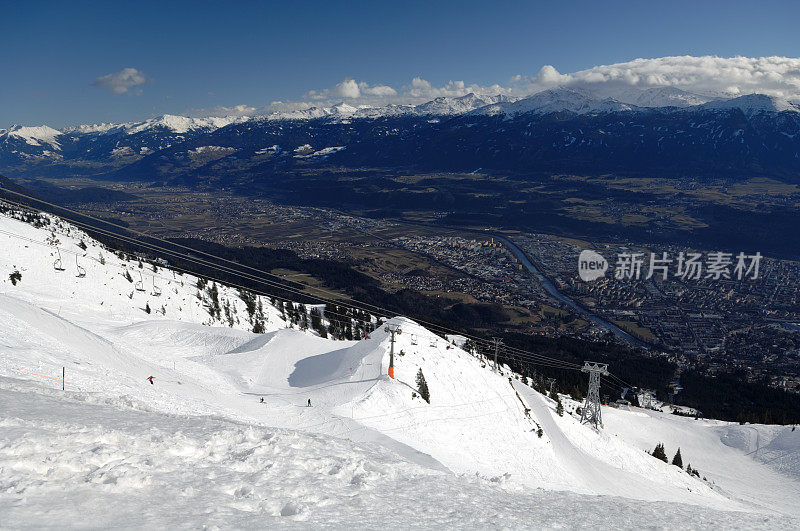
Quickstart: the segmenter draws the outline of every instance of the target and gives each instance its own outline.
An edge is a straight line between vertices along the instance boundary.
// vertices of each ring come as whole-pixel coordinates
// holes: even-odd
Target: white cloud
[[[202,117],[233,117],[252,116],[256,114],[257,108],[250,106],[241,104],[229,107],[227,106],[217,106],[209,108],[199,109],[192,109],[184,113],[188,116],[201,118]]]
[[[386,85],[376,85],[372,86],[365,82],[358,82],[351,78],[347,78],[331,88],[320,90],[312,90],[306,93],[306,97],[312,100],[345,99],[357,99],[365,97],[389,98],[397,95],[397,91],[391,87]]]
[[[472,93],[479,95],[504,95],[512,97],[524,97],[546,89],[562,86],[587,88],[602,97],[615,97],[623,99],[639,93],[637,89],[669,86],[704,95],[730,97],[753,93],[760,93],[800,101],[800,58],[774,57],[749,58],[745,57],[724,58],[713,56],[675,56],[649,59],[642,58],[620,63],[598,66],[570,73],[561,73],[553,65],[544,65],[534,74],[513,76],[504,84],[482,85],[455,79],[438,86],[419,76],[412,78],[407,84],[394,87],[384,84],[372,84],[349,77],[329,88],[308,91],[302,101],[276,101],[260,108],[242,105],[191,111],[194,116],[241,116],[304,111],[314,107],[329,107],[343,102],[355,107],[373,107],[391,104],[420,104],[438,97],[457,97]],[[120,72],[101,77],[93,84],[109,88],[114,94],[123,94],[148,80],[144,74],[135,69],[125,69]]]
[[[380,85],[370,86],[363,82],[359,84],[359,88],[362,94],[370,96],[387,97],[395,96],[398,94],[396,90],[390,86],[384,85]]]
[[[495,84],[488,86],[482,86],[475,84],[468,85],[463,81],[450,81],[442,87],[436,87],[428,81],[419,77],[414,77],[409,86],[405,87],[401,94],[405,99],[407,103],[418,103],[422,100],[426,101],[438,97],[457,97],[472,93],[483,95],[512,94],[512,89]]]
[[[125,68],[118,72],[98,77],[92,84],[92,86],[105,88],[109,89],[111,93],[119,95],[127,93],[133,88],[142,85],[148,81],[148,77],[142,72],[134,68]]]
[[[345,98],[357,98],[361,96],[359,85],[355,80],[351,79],[346,79],[341,82],[334,87],[334,95]]]
[[[308,91],[305,99],[318,106],[326,106],[346,100],[360,105],[417,104],[442,96],[457,97],[472,93],[480,95],[502,95],[522,97],[557,86],[573,86],[589,88],[602,96],[615,96],[629,89],[669,86],[701,94],[735,96],[752,93],[760,93],[793,99],[800,99],[800,58],[774,57],[749,58],[745,57],[726,58],[713,56],[676,56],[650,59],[640,59],[608,65],[601,65],[571,73],[561,73],[552,65],[543,65],[535,75],[515,75],[505,84],[481,85],[454,79],[439,87],[421,77],[415,77],[406,85],[396,88],[384,84],[372,85],[348,78],[328,89]]]
[[[800,58],[776,57],[762,57],[758,58],[738,57],[727,58],[712,56],[673,56],[650,59],[637,59],[627,62],[598,66],[568,74],[561,74],[551,66],[544,66],[535,77],[515,76],[511,82],[516,85],[516,90],[529,93],[559,85],[581,86],[611,93],[616,89],[628,87],[647,88],[662,86],[670,86],[693,92],[714,95],[737,95],[759,93],[788,98],[800,97]]]

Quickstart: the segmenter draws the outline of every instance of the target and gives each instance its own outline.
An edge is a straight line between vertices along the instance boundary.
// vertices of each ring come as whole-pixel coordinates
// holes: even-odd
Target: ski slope
[[[749,528],[797,524],[800,513],[800,432],[787,427],[739,425],[667,415],[649,411],[602,408],[607,428],[598,434],[569,414],[576,405],[563,396],[568,413],[560,418],[553,402],[522,383],[504,367],[499,375],[483,362],[405,317],[389,320],[402,329],[395,345],[395,380],[388,379],[389,334],[380,328],[362,341],[335,341],[290,327],[264,298],[266,334],[254,334],[236,290],[219,285],[220,298],[236,319],[214,318],[198,297],[195,277],[119,258],[64,222],[41,228],[0,215],[0,389],[4,406],[0,416],[0,514],[22,526],[24,515],[40,515],[33,525],[47,525],[48,514],[75,525],[90,514],[79,509],[91,499],[109,501],[117,518],[139,527],[166,517],[166,526],[200,525],[249,526],[272,522],[363,526],[364,510],[379,523],[401,526],[459,525],[469,527],[584,526],[597,499],[609,504],[596,520],[621,527],[719,525]],[[671,455],[680,445],[684,463],[691,463],[708,480],[698,479],[645,453],[661,441]],[[421,368],[430,390],[430,405],[419,398],[415,378]],[[150,277],[151,289],[138,292],[123,272]],[[64,272],[52,267],[59,253],[46,241],[56,235]],[[86,277],[78,277],[67,256],[85,268]],[[403,503],[402,509],[386,505],[389,492]],[[23,276],[15,287],[7,276],[16,269]],[[61,367],[66,367],[66,392],[61,392]],[[163,294],[154,297],[151,283],[159,285]],[[542,519],[531,523],[531,510]]]

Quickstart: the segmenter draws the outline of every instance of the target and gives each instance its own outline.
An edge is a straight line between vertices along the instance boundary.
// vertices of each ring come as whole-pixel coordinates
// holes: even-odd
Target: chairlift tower
[[[497,372],[498,370],[498,355],[499,347],[502,343],[502,339],[496,337],[492,339],[494,346],[495,349],[494,354],[494,371]]]
[[[590,377],[588,393],[583,408],[581,418],[581,424],[590,424],[597,430],[603,427],[601,415],[600,386],[600,379],[601,375],[608,375],[607,364],[604,364],[586,361],[582,371],[588,373]]]
[[[402,331],[399,325],[393,324],[389,324],[383,329],[391,335],[390,340],[390,361],[389,365],[388,374],[390,378],[394,379],[394,352],[395,334],[401,334]]]

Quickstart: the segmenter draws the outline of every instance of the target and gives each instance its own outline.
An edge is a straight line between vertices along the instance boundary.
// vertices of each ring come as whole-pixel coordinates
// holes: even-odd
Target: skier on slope
[[[309,398],[308,400],[307,407],[311,407],[311,399]]]
[[[154,385],[154,376],[149,376],[147,379],[151,384],[152,385]]]
[[[260,399],[260,403],[264,403],[264,399],[262,396]]]

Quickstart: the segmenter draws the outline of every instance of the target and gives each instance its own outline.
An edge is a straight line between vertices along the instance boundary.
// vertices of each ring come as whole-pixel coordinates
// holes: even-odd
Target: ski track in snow
[[[0,378],[0,400],[5,408],[0,424],[0,512],[3,528],[64,526],[89,527],[184,528],[193,527],[249,528],[265,526],[380,529],[385,528],[573,528],[596,527],[623,529],[660,528],[733,528],[766,529],[800,524],[783,516],[717,511],[685,505],[540,490],[512,491],[498,481],[472,476],[457,476],[416,465],[379,446],[357,444],[350,441],[295,431],[242,424],[221,418],[165,415],[84,402],[75,394],[36,388],[29,382]]]
[[[797,527],[800,510],[800,430],[692,419],[637,409],[626,411],[603,407],[606,428],[597,434],[569,414],[557,416],[553,402],[512,377],[492,372],[484,363],[406,318],[392,319],[404,329],[395,346],[396,381],[387,377],[389,337],[380,329],[363,341],[334,341],[288,328],[277,310],[264,300],[267,334],[254,335],[236,291],[219,285],[220,301],[230,305],[236,318],[230,327],[213,320],[197,296],[196,278],[125,262],[66,225],[56,231],[66,271],[55,271],[56,250],[45,243],[51,232],[0,215],[0,301],[0,526],[183,527],[250,527],[277,523],[307,527],[585,527]],[[684,459],[709,479],[703,482],[644,453],[663,441],[671,454],[680,446]],[[162,297],[138,290],[123,275],[125,269],[163,287]],[[431,394],[430,405],[414,395],[418,368],[424,372]],[[76,256],[88,275],[79,279],[68,267]],[[6,272],[20,270],[22,281],[13,287]],[[66,367],[67,393],[60,391],[61,366]],[[578,405],[563,396],[568,412]],[[146,303],[162,311],[144,313]]]

